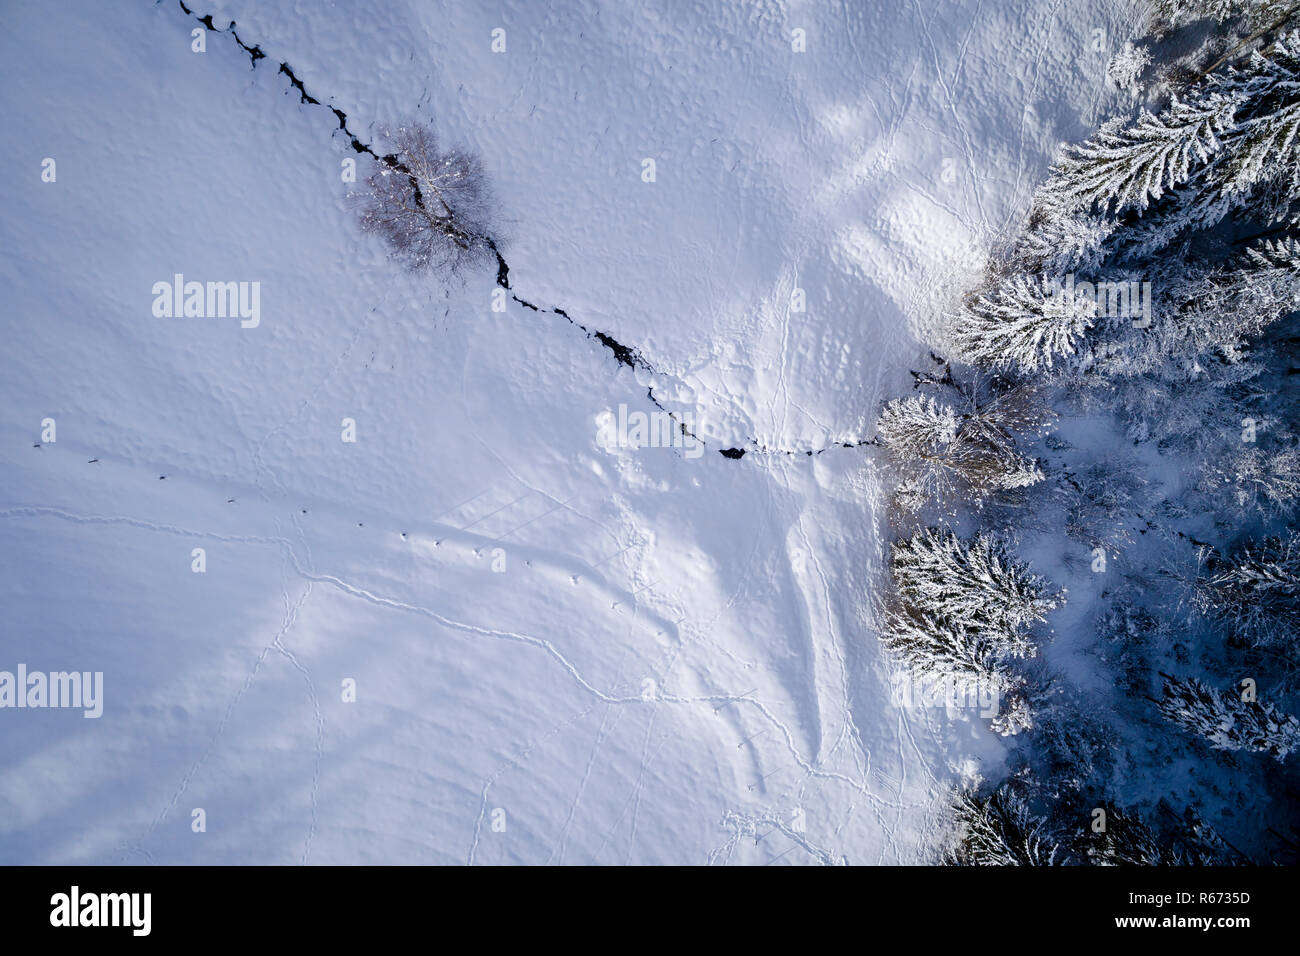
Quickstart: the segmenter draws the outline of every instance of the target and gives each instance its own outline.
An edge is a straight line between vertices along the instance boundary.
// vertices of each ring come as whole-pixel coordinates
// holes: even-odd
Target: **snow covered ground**
[[[194,17],[164,3],[9,3],[0,64],[9,143],[0,180],[6,345],[0,370],[0,599],[5,621],[0,669],[103,671],[104,716],[87,721],[78,710],[0,710],[0,861],[12,863],[898,863],[931,859],[940,800],[963,772],[996,775],[1002,747],[980,724],[891,701],[891,670],[870,629],[871,592],[880,557],[877,481],[869,448],[827,447],[866,439],[881,397],[902,392],[938,306],[962,288],[990,238],[1018,215],[1060,140],[1083,136],[1108,98],[1104,67],[1133,25],[1130,5],[1109,0],[839,3],[310,3],[214,1],[194,10],[267,54],[255,69],[228,33],[207,32],[205,53],[191,51]],[[511,290],[638,350],[657,372],[632,371],[556,313],[492,309],[493,275],[445,284],[404,274],[353,221],[340,171],[352,151],[329,108],[301,102],[279,62],[367,142],[383,124],[421,119],[481,155],[499,194]],[[154,317],[152,286],[179,273],[188,280],[261,282],[261,320]],[[604,427],[620,407],[650,413],[647,386],[670,408],[697,416],[708,450],[616,447]]]

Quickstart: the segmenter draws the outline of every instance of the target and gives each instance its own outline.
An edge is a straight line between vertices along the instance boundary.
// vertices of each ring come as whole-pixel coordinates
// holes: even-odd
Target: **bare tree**
[[[489,229],[496,205],[480,159],[461,148],[442,149],[430,127],[415,123],[384,132],[384,140],[392,152],[378,159],[366,182],[368,189],[353,194],[362,230],[380,235],[391,248],[393,257],[412,271],[450,275],[495,262],[497,253]]]
[[[885,449],[896,476],[895,502],[905,513],[916,514],[931,503],[942,510],[950,510],[959,502],[980,506],[995,496],[1010,498],[1010,493],[1041,481],[1043,476],[1036,463],[1019,450],[1016,435],[1045,433],[1053,417],[1030,384],[995,390],[975,383],[954,386],[959,404],[951,405],[928,396],[901,397],[885,404],[877,424],[877,443]]]

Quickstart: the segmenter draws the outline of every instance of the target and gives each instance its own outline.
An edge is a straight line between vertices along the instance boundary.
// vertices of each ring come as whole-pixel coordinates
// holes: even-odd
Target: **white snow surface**
[[[205,53],[191,52],[192,19],[174,2],[20,2],[7,3],[0,61],[8,142],[0,178],[5,319],[0,426],[0,669],[103,671],[104,716],[90,721],[74,710],[0,710],[0,863],[918,863],[934,859],[947,791],[973,769],[995,777],[1002,747],[979,722],[897,705],[870,619],[884,531],[871,449],[823,447],[868,438],[879,402],[906,390],[940,306],[963,288],[993,238],[1016,219],[1060,140],[1083,136],[1106,101],[1105,64],[1134,26],[1129,5],[1108,0],[917,0],[913,2],[212,2],[193,5],[268,55],[255,69],[228,34],[207,33]],[[418,119],[480,154],[496,187],[512,290],[639,350],[658,374],[634,373],[557,314],[491,309],[493,274],[448,283],[407,275],[356,227],[339,170],[351,151],[328,108],[302,103],[277,68],[281,61],[368,142],[383,125]],[[236,319],[154,318],[151,286],[178,273],[193,281],[260,281],[261,326],[244,330]],[[618,405],[649,413],[648,385],[669,407],[699,416],[708,451],[612,448],[599,426]],[[43,158],[56,159],[57,181],[41,182]],[[206,573],[191,571],[193,548],[206,549]],[[341,441],[342,419],[356,420],[357,442]],[[807,52],[792,52],[792,30],[806,30]]]

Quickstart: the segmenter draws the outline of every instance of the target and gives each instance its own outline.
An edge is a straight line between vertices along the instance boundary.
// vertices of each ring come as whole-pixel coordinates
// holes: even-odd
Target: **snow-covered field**
[[[267,54],[256,68],[227,32],[206,32],[206,52],[191,51],[195,20],[174,2],[52,3],[7,3],[0,62],[8,142],[0,181],[5,322],[0,423],[0,669],[104,672],[103,717],[59,710],[0,710],[0,861],[11,863],[898,863],[930,860],[943,796],[964,773],[997,774],[1002,746],[980,725],[891,700],[891,670],[871,631],[871,593],[880,558],[877,476],[866,440],[882,396],[902,393],[941,304],[960,291],[994,233],[1016,219],[1059,141],[1085,135],[1110,95],[1103,70],[1133,25],[1130,5],[1103,0],[726,3],[216,2],[194,9]],[[406,274],[356,225],[341,172],[352,151],[329,105],[368,143],[384,124],[420,119],[481,155],[497,192],[512,292],[638,350],[656,372],[633,371],[555,312],[492,308],[495,275],[445,282]],[[261,282],[260,320],[154,317],[152,285],[180,273],[188,280]],[[647,387],[670,409],[697,417],[707,450],[618,447],[606,427],[619,408],[651,413]],[[283,60],[321,106],[303,102],[277,67]]]

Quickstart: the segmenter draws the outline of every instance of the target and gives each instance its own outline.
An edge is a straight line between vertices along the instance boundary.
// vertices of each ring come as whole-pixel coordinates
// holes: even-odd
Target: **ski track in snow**
[[[154,523],[125,516],[83,515],[42,507],[23,506],[0,509],[0,519],[46,517],[85,524],[124,525],[191,538],[276,547],[282,550],[296,575],[308,584],[301,595],[293,604],[273,639],[260,653],[240,690],[231,701],[206,748],[181,781],[170,801],[149,828],[150,835],[175,807],[196,772],[207,762],[240,699],[251,685],[272,649],[284,655],[305,678],[318,729],[316,763],[312,794],[312,820],[302,858],[305,864],[315,826],[316,791],[324,730],[320,710],[310,675],[281,643],[291,629],[314,584],[325,584],[353,597],[390,610],[426,616],[449,629],[477,636],[516,642],[541,649],[585,691],[602,704],[653,706],[659,703],[686,705],[743,703],[751,705],[779,731],[798,767],[808,776],[844,784],[874,799],[868,785],[866,771],[856,780],[841,773],[818,770],[816,754],[806,757],[799,752],[789,727],[759,701],[744,695],[719,694],[687,697],[663,693],[647,701],[640,696],[611,694],[592,685],[548,640],[513,631],[505,631],[447,618],[432,609],[388,598],[328,574],[314,573],[304,568],[291,542],[284,537],[235,536]],[[477,828],[469,859],[472,864],[478,840]],[[485,806],[490,782],[482,788]],[[600,742],[590,755],[593,761]]]

